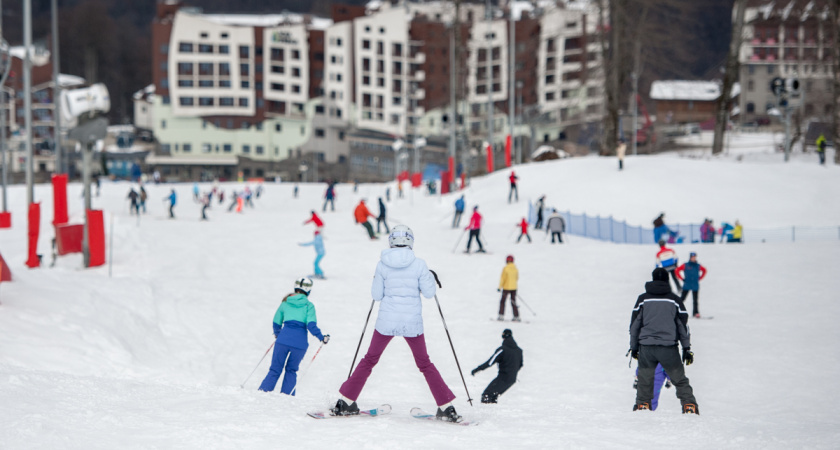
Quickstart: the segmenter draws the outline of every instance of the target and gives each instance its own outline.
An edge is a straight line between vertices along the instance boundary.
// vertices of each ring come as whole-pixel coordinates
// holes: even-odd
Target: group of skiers
[[[207,210],[211,208],[214,195],[218,195],[218,201],[220,205],[224,202],[225,194],[223,190],[218,187],[218,183],[215,183],[211,190],[204,192],[200,191],[198,183],[194,183],[192,188],[193,200],[201,205],[201,220],[208,220],[207,214]],[[240,213],[245,205],[254,208],[253,197],[260,198],[263,191],[263,184],[258,184],[254,192],[249,186],[245,186],[243,190],[238,193],[236,190],[232,191],[232,201],[228,209],[229,212],[235,210]],[[127,197],[130,202],[130,215],[139,215],[141,210],[146,214],[146,201],[148,196],[144,186],[140,184],[137,189],[131,187]],[[175,215],[174,210],[177,203],[177,194],[173,187],[168,195],[163,198],[164,201],[169,203],[169,218],[175,219]]]

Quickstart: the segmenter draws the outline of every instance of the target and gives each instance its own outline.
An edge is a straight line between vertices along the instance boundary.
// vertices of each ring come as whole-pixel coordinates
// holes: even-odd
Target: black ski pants
[[[543,218],[542,209],[538,209],[537,215],[537,219],[534,226],[535,229],[541,229],[543,224]]]
[[[170,219],[171,218],[175,219],[174,210],[174,204],[171,204],[169,208]]]
[[[374,234],[372,226],[368,220],[360,224],[365,228],[369,235],[371,239],[375,238],[375,234]]]
[[[530,235],[526,232],[520,234],[516,242],[520,242],[520,241],[523,236],[528,238],[528,242],[532,242]]]
[[[687,297],[689,292],[691,291],[693,299],[693,306],[692,315],[699,314],[699,306],[698,302],[699,290],[683,290],[680,298],[684,301]]]
[[[511,303],[511,307],[513,314],[514,318],[518,318],[519,314],[518,307],[516,303],[516,290],[502,290],[502,296],[500,302],[499,315],[504,315],[506,302],[508,296],[510,296]]]
[[[555,236],[557,237],[558,243],[563,243],[562,239],[562,235],[561,232],[557,232],[555,231],[553,232],[552,233],[552,238],[551,243],[555,243]]]
[[[670,269],[667,269],[676,287],[676,290],[679,291],[682,289],[682,286],[674,268]]]
[[[377,225],[376,232],[379,233],[380,231],[380,223],[383,224],[386,231],[386,233],[390,233],[390,230],[388,226],[386,221],[386,217],[383,215],[377,217]]]
[[[508,203],[511,203],[512,197],[513,199],[515,195],[515,199],[518,203],[518,189],[516,184],[511,184],[509,194]]]
[[[697,404],[693,391],[685,374],[685,370],[680,355],[678,346],[640,345],[638,363],[638,380],[636,400],[636,404],[648,403],[652,401],[654,393],[654,377],[657,364],[661,364],[676,389],[676,395],[683,405],[689,403]]]
[[[479,238],[480,230],[481,229],[477,229],[473,230],[469,230],[469,238],[467,246],[467,252],[469,252],[471,244],[473,240],[474,237],[479,247],[479,251],[483,251],[483,246]]]
[[[515,383],[516,379],[515,377],[504,376],[500,374],[493,380],[491,382],[483,392],[481,400],[482,403],[497,403],[498,396],[502,394],[510,388]]]

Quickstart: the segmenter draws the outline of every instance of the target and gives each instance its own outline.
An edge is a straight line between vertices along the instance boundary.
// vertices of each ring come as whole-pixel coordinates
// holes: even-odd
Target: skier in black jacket
[[[683,366],[693,364],[693,354],[690,349],[690,335],[687,323],[688,315],[681,298],[671,291],[668,272],[662,268],[656,268],[652,274],[652,281],[645,283],[645,293],[638,297],[631,316],[630,335],[630,352],[633,358],[638,360],[638,380],[636,400],[633,410],[650,410],[653,393],[654,376],[657,364],[661,364],[676,389],[676,395],[680,399],[684,413],[699,414],[696,400]],[[678,340],[682,344],[683,351],[681,360],[677,344]]]
[[[498,364],[498,375],[487,387],[483,392],[481,402],[484,403],[497,403],[498,396],[502,394],[515,383],[518,372],[523,365],[523,358],[522,351],[518,346],[514,340],[510,329],[505,329],[502,334],[503,341],[502,346],[498,348],[490,359],[478,367],[472,370],[471,374],[474,376],[478,372],[488,368],[494,364]]]

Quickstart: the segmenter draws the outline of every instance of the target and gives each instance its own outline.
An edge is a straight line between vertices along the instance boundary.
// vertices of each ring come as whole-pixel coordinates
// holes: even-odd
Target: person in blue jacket
[[[461,217],[465,208],[465,203],[464,196],[463,194],[460,198],[455,201],[455,210],[453,222],[453,228],[459,227]]]
[[[258,389],[267,392],[273,391],[285,366],[285,374],[281,388],[282,393],[292,395],[297,381],[297,371],[308,347],[307,330],[324,344],[328,343],[330,335],[323,335],[317,324],[315,306],[307,299],[313,284],[309,278],[303,277],[295,281],[294,293],[286,296],[282,301],[275,314],[273,322],[273,329],[276,338],[271,366],[265,378]]]
[[[167,199],[170,203],[169,211],[170,217],[170,218],[174,219],[175,218],[174,213],[174,207],[176,204],[177,198],[176,193],[174,189],[172,189],[170,194],[168,197],[164,198],[165,202]]]
[[[314,277],[321,279],[324,279],[325,277],[323,272],[319,265],[320,262],[325,255],[325,251],[322,237],[319,230],[316,229],[314,232],[314,237],[312,241],[298,244],[301,246],[314,246],[316,253],[316,257],[314,261]]]

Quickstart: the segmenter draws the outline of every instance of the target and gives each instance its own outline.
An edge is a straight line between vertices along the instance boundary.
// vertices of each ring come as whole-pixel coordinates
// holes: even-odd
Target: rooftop
[[[711,81],[696,81],[674,80],[669,80],[665,81],[654,81],[651,86],[650,94],[650,98],[656,100],[683,100],[706,101],[713,101],[719,98],[720,94],[720,87],[718,83]]]

